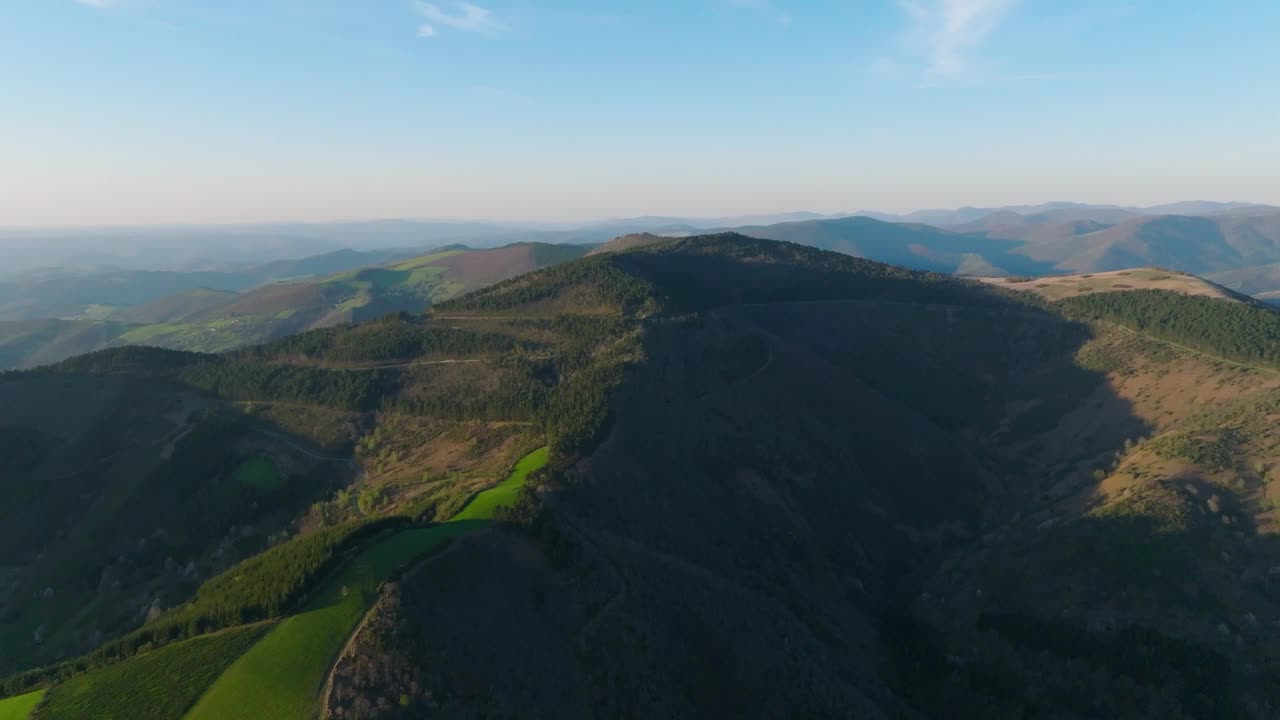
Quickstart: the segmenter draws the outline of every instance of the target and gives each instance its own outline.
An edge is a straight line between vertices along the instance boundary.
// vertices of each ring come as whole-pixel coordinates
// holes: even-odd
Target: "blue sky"
[[[830,212],[1067,200],[1143,204],[1195,198],[1280,203],[1280,1],[1084,0],[654,0],[645,3],[509,0],[415,2],[411,0],[0,0],[0,225],[68,225],[408,217],[568,219],[654,214],[703,216],[803,209]]]

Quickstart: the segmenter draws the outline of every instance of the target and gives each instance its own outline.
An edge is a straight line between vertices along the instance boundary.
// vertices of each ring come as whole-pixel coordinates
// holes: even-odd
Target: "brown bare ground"
[[[1238,299],[1234,294],[1222,287],[1195,276],[1152,268],[1137,269],[1084,274],[1045,277],[1024,281],[1010,282],[1009,278],[997,277],[977,277],[973,279],[1014,290],[1035,292],[1052,301],[1087,294],[1135,289],[1153,289],[1168,290],[1185,294],[1232,300]]]
[[[1114,459],[1106,448],[1116,447],[1126,440],[1137,442],[1144,436],[1155,437],[1173,428],[1177,423],[1205,411],[1280,388],[1280,376],[1227,363],[1166,346],[1168,354],[1160,352],[1161,342],[1146,338],[1147,352],[1132,343],[1132,335],[1118,328],[1090,342],[1092,346],[1111,347],[1129,359],[1129,366],[1106,373],[1105,381],[1071,413],[1067,414],[1053,431],[1039,438],[1043,458],[1077,458],[1074,466],[1048,493],[1053,500],[1070,499],[1058,510],[1075,513],[1142,483],[1132,471],[1139,468],[1147,479],[1172,476],[1178,469],[1146,452],[1136,450],[1099,484],[1091,475],[1097,469],[1109,469]]]
[[[495,283],[535,269],[532,245],[515,245],[501,248],[468,252],[441,259],[437,264],[446,267],[443,276],[445,280],[461,283],[467,287],[479,287]]]

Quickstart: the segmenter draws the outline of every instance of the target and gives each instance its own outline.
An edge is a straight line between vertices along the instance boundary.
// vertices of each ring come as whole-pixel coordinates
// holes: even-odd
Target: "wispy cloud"
[[[792,16],[778,7],[772,0],[729,0],[729,4],[738,7],[751,9],[760,13],[770,15],[780,25],[787,26],[791,24],[792,20]]]
[[[416,7],[425,21],[418,29],[418,36],[423,37],[433,37],[438,35],[440,29],[444,28],[490,36],[496,36],[509,30],[490,10],[465,1],[451,3],[449,9],[435,3],[417,2]]]
[[[967,76],[971,70],[971,54],[997,29],[1007,13],[1017,0],[897,0],[897,4],[909,17],[911,24],[909,35],[912,47],[925,56],[926,74],[936,79],[959,78]]]
[[[100,9],[104,9],[119,5],[119,0],[74,0],[80,5],[92,8]]]

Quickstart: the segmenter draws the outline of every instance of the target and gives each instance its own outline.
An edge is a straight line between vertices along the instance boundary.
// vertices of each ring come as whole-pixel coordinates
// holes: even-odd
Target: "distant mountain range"
[[[981,208],[968,206],[954,209],[926,209],[903,214],[896,214],[871,211],[861,211],[854,214],[886,221],[921,223],[936,225],[963,225],[980,221],[993,216],[1005,219],[1020,217],[1030,222],[1088,219],[1111,221],[1142,215],[1205,215],[1230,212],[1280,210],[1280,207],[1253,203],[1204,201],[1196,200],[1144,207],[1064,202],[1050,202],[1037,205],[1023,205]]]
[[[37,365],[100,347],[130,343],[209,351],[225,350],[317,327],[367,319],[395,311],[420,312],[431,303],[547,265],[574,259],[613,237],[607,248],[644,244],[655,238],[695,234],[704,223],[746,221],[720,228],[763,239],[787,241],[920,270],[981,277],[1061,275],[1159,267],[1202,276],[1229,289],[1280,303],[1280,207],[1196,201],[1146,208],[1058,203],[1030,206],[922,211],[903,216],[827,217],[810,212],[696,220],[656,216],[617,219],[572,229],[393,221],[344,225],[389,243],[404,243],[397,249],[340,249],[295,259],[279,259],[253,264],[205,263],[195,270],[136,270],[85,263],[30,271],[0,282],[0,368]],[[483,247],[504,238],[516,241],[493,249],[469,245],[411,246],[413,240],[469,232]],[[340,225],[288,226],[300,232],[337,233]],[[244,229],[229,242],[233,247],[261,230]]]
[[[835,217],[806,212],[785,213],[703,218],[651,216],[571,223],[416,220],[404,219],[316,223],[281,223],[242,225],[120,227],[94,228],[0,228],[0,247],[5,261],[0,267],[0,279],[53,268],[97,272],[108,270],[197,271],[229,272],[278,260],[342,252],[405,248],[416,250],[400,257],[417,255],[429,247],[460,243],[480,249],[525,242],[560,244],[601,243],[619,235],[636,232],[684,232],[731,225],[761,224]]]
[[[463,244],[475,248],[490,248],[522,242],[558,244],[603,243],[616,236],[634,233],[687,234],[710,230],[827,220],[856,216],[966,230],[1019,227],[1087,221],[1111,225],[1137,217],[1156,215],[1212,216],[1266,213],[1280,208],[1250,203],[1196,200],[1143,208],[1058,202],[1035,205],[924,210],[901,214],[868,211],[828,214],[792,212],[713,217],[643,216],[574,223],[463,221],[394,219],[363,221],[237,225],[36,229],[0,228],[0,247],[5,261],[0,267],[0,279],[75,269],[79,274],[134,270],[193,272],[235,272],[275,261],[353,251],[382,251],[387,248],[410,249],[398,257],[408,257],[440,245]]]
[[[1280,208],[1238,208],[1209,215],[1120,215],[1128,210],[1062,208],[1022,215],[1006,210],[958,225],[942,227],[917,223],[889,222],[864,216],[733,228],[737,232],[767,239],[785,240],[914,268],[969,275],[1041,275],[1109,271],[1144,266],[1159,266],[1199,275],[1220,273],[1280,263]],[[1249,286],[1227,274],[1214,279],[1236,290],[1252,294],[1280,289],[1266,278],[1255,274]]]

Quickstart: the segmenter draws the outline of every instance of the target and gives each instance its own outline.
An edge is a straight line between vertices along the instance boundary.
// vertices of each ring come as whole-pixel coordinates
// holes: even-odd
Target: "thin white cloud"
[[[433,37],[437,35],[440,28],[446,28],[483,35],[494,36],[501,34],[507,30],[506,25],[499,21],[490,10],[465,1],[451,3],[449,9],[434,3],[416,2],[417,9],[425,21],[418,29],[418,36],[423,37]]]
[[[100,9],[105,9],[119,4],[117,0],[74,0],[79,4],[83,6]]]
[[[782,26],[789,26],[792,21],[792,16],[787,12],[778,9],[772,0],[729,0],[729,4],[737,7],[746,8],[758,12],[772,15],[775,21]]]
[[[897,4],[909,16],[911,23],[910,37],[914,46],[926,56],[926,73],[935,78],[957,78],[969,75],[971,68],[971,55],[997,28],[1016,0],[897,0]]]

